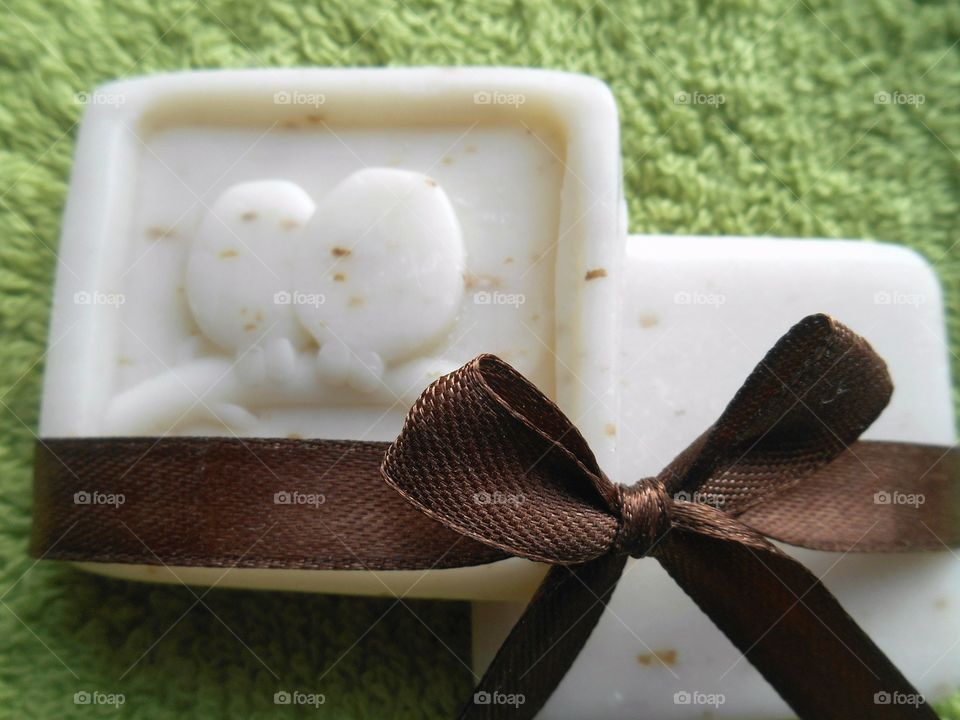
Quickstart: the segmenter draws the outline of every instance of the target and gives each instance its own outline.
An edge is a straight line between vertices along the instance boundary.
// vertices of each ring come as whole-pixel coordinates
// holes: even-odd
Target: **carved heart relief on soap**
[[[315,203],[301,187],[285,180],[263,180],[234,185],[220,195],[201,221],[188,258],[185,287],[191,311],[202,333],[217,345],[227,351],[240,352],[259,342],[280,338],[288,340],[296,347],[302,347],[308,339],[284,293],[289,294],[297,250],[302,241],[301,231],[316,209]]]
[[[351,174],[323,199],[306,226],[295,265],[294,287],[306,296],[322,296],[323,303],[298,303],[294,308],[303,325],[321,346],[321,363],[329,358],[333,366],[345,347],[376,362],[392,363],[416,356],[453,323],[463,295],[464,249],[460,227],[447,194],[433,179],[420,173],[393,169],[370,168]]]

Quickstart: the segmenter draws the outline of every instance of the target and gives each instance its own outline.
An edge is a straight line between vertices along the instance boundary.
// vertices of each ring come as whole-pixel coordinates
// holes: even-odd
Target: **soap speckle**
[[[353,253],[350,249],[337,246],[332,248],[331,253],[334,257],[338,257],[338,258],[350,256]]]
[[[348,307],[359,307],[363,305],[365,301],[363,297],[359,296],[351,296],[348,301]]]
[[[287,436],[288,439],[297,440],[304,438],[301,434],[297,433],[289,433]]]
[[[640,326],[645,329],[648,329],[655,326],[660,322],[657,316],[652,314],[644,314],[640,316],[639,321]]]
[[[670,649],[665,650],[659,650],[646,654],[637,655],[636,659],[638,663],[643,666],[647,666],[663,664],[669,667],[676,665],[677,659],[677,654],[676,650]]]
[[[437,187],[437,183],[434,179],[430,178],[426,178],[425,182],[427,186],[432,187]]]
[[[218,257],[222,259],[227,259],[237,257],[239,254],[236,249],[231,248],[222,251],[218,253]]]
[[[251,222],[256,220],[259,216],[256,211],[247,211],[242,213],[240,217],[245,222]]]
[[[448,155],[443,157],[442,162],[443,164],[447,165],[451,165],[455,163],[455,159],[451,156]]]
[[[319,124],[324,122],[325,118],[324,114],[310,114],[306,116],[307,122],[314,124]]]
[[[466,145],[465,152],[468,154],[476,154],[478,151],[477,145]]]
[[[607,435],[612,437],[616,435],[616,428],[615,424],[611,423],[607,423],[605,426],[605,432]]]
[[[152,240],[159,240],[172,238],[177,236],[177,229],[172,227],[158,226],[151,226],[145,231],[148,238]]]
[[[536,323],[540,321],[541,317],[539,314],[536,314],[532,315],[531,320],[532,322]]]
[[[946,598],[939,598],[934,601],[934,607],[938,610],[946,610],[948,606],[948,602]]]
[[[247,332],[251,332],[257,329],[257,325],[254,323],[248,323],[243,325],[243,329]]]
[[[122,355],[117,358],[117,366],[131,366],[135,363],[131,358]]]
[[[280,225],[282,229],[287,230],[292,230],[300,227],[300,223],[298,221],[288,218],[287,218],[280,221]]]
[[[342,282],[346,281],[346,275],[343,273],[337,273],[333,275],[333,280],[336,282]]]
[[[677,409],[673,412],[674,416],[679,417],[684,416],[687,412],[683,409]]]
[[[601,268],[594,269],[588,270],[585,276],[585,281],[590,281],[595,279],[607,277],[607,272],[605,268]]]
[[[483,274],[465,273],[463,277],[464,279],[464,285],[466,289],[478,289],[476,288],[493,289],[502,287],[502,279],[495,276]]]
[[[511,264],[514,262],[514,258],[511,256],[505,257],[504,264]]]

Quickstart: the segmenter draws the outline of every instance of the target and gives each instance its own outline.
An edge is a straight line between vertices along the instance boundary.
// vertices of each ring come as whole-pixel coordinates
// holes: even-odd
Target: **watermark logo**
[[[74,100],[75,104],[84,105],[96,105],[116,107],[122,106],[126,100],[125,96],[121,94],[111,93],[105,93],[97,91],[91,93],[82,91],[74,94]]]
[[[320,693],[309,693],[296,690],[290,691],[282,690],[274,693],[273,700],[275,705],[287,705],[310,706],[317,708],[325,703],[325,695]]]
[[[678,501],[697,503],[720,508],[725,502],[725,497],[717,493],[707,493],[696,491],[692,494],[686,491],[679,491],[673,495],[673,498]]]
[[[73,701],[75,705],[93,705],[110,706],[117,708],[125,704],[125,695],[122,693],[106,693],[99,691],[84,691],[76,691],[73,696]]]
[[[482,491],[474,494],[473,499],[476,504],[485,505],[519,505],[525,501],[525,496],[522,494],[513,494],[496,491],[492,493]]]
[[[318,507],[325,503],[325,495],[320,493],[304,493],[297,491],[279,491],[274,494],[274,504],[279,505],[306,505],[314,507]]]
[[[674,303],[678,305],[705,306],[712,307],[718,310],[726,301],[726,296],[718,293],[707,293],[696,291],[678,291],[674,296]]]
[[[474,105],[503,105],[507,106],[518,107],[524,104],[526,100],[525,95],[518,93],[510,93],[499,91],[479,91],[474,93],[473,98]]]
[[[916,293],[908,293],[897,290],[879,290],[874,295],[874,304],[878,305],[901,306],[910,306],[918,308],[925,303],[927,299],[924,294]]]
[[[925,703],[925,698],[922,694],[916,693],[911,693],[880,691],[874,694],[874,704],[879,705],[896,705],[918,707]]]
[[[673,699],[675,705],[686,705],[709,706],[717,708],[725,703],[726,699],[724,694],[718,693],[705,693],[697,691],[690,691],[682,690],[675,693]]]
[[[274,294],[273,302],[277,305],[300,305],[305,306],[318,307],[326,302],[325,294],[313,293],[279,291]]]
[[[320,93],[310,93],[299,91],[280,91],[273,94],[273,101],[275,105],[309,106],[309,107],[318,108],[326,103],[326,98],[324,94]]]
[[[925,103],[925,95],[918,93],[904,93],[897,91],[890,92],[888,91],[880,91],[874,94],[874,105],[906,105],[916,107]]]
[[[98,491],[84,491],[75,492],[73,496],[73,501],[75,505],[108,505],[118,507],[125,503],[125,495],[121,493],[105,493]]]
[[[518,708],[525,703],[525,695],[521,693],[505,693],[497,691],[492,692],[484,691],[477,691],[472,698],[475,705],[492,705],[509,706]]]
[[[474,293],[473,302],[478,305],[504,305],[513,306],[518,308],[526,302],[525,294],[516,293],[508,293],[497,291],[479,291]]]
[[[724,94],[714,93],[690,92],[682,91],[674,94],[674,104],[678,105],[695,106],[704,105],[716,108],[725,104],[726,100]]]
[[[907,493],[896,491],[879,490],[875,493],[873,498],[874,504],[881,505],[889,505],[908,506],[916,508],[925,503],[925,495],[920,493]]]
[[[105,293],[97,291],[79,291],[73,294],[73,302],[77,305],[103,305],[117,308],[126,303],[125,295],[118,293]]]

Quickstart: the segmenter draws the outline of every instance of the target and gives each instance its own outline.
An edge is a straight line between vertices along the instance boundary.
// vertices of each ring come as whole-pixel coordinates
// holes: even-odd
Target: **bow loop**
[[[779,340],[748,377],[717,421],[661,473],[671,493],[679,491],[709,496],[729,514],[736,515],[803,480],[841,455],[882,412],[892,394],[892,383],[885,364],[865,340],[840,323],[825,315],[811,315],[800,321]]]
[[[517,556],[550,563],[581,563],[606,554],[617,532],[618,521],[613,507],[618,491],[604,475],[582,435],[555,405],[514,369],[493,355],[483,355],[431,385],[411,409],[401,434],[385,455],[381,471],[387,483],[425,513],[463,535]]]

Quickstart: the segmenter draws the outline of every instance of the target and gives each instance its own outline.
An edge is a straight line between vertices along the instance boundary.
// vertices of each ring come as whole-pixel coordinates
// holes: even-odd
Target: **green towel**
[[[164,71],[211,67],[437,65],[519,65],[582,71],[609,82],[621,108],[626,189],[633,232],[872,238],[909,245],[933,261],[944,283],[954,346],[957,350],[960,192],[960,5],[944,0],[743,0],[717,3],[668,0],[549,0],[387,1],[196,0],[104,2],[100,0],[0,0],[0,482],[0,635],[0,714],[11,717],[128,716],[146,718],[274,717],[397,718],[449,717],[469,691],[469,609],[466,604],[228,591],[196,591],[107,580],[30,560],[26,554],[31,509],[30,472],[61,215],[81,107],[75,97],[112,78]],[[277,707],[272,695],[282,689],[325,694],[322,709]],[[74,704],[77,692],[124,693],[122,712]],[[723,96],[710,104],[683,104],[681,93]],[[959,697],[940,706],[944,717],[960,719]]]

